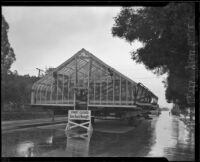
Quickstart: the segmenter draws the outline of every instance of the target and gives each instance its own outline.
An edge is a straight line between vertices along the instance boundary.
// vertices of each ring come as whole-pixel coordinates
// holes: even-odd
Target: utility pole
[[[44,70],[37,68],[36,68],[38,71],[38,77],[40,77],[40,72],[43,71],[44,71]]]

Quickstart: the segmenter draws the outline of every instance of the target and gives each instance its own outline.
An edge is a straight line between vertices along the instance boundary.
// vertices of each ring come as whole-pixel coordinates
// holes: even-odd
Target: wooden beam
[[[95,95],[96,89],[95,91],[96,86],[95,83],[95,79],[93,83],[94,83],[94,102],[95,100]]]
[[[62,102],[63,104],[64,92],[64,82],[65,78],[64,77],[64,73],[63,75],[63,84],[62,97]]]
[[[117,108],[120,109],[120,108],[124,110],[125,109],[127,109],[125,108],[132,110],[130,109],[135,110],[137,110],[135,109],[140,110],[142,109],[137,107],[139,106],[133,105],[115,105],[105,104],[101,105],[97,104],[98,105],[93,104],[95,105],[91,104],[90,103],[89,107],[97,107],[97,109],[100,107],[105,107],[109,108],[109,107],[113,109],[113,108]]]
[[[120,105],[121,103],[121,75],[120,77]]]
[[[139,89],[138,86],[135,86],[134,91],[134,105],[137,101],[137,97]]]
[[[77,64],[77,55],[75,58],[75,77],[74,88],[77,87],[78,74],[77,69],[78,65]],[[74,111],[76,107],[76,94],[74,89]]]
[[[115,97],[115,74],[113,74],[113,103],[114,105]]]
[[[142,88],[141,95],[142,96],[144,92],[144,88]]]
[[[39,87],[40,86],[36,87],[36,103],[39,102],[39,98],[38,100],[39,96],[38,98],[38,91]]]
[[[35,96],[35,90],[32,89],[31,92],[31,104],[35,104],[34,100]]]
[[[139,100],[149,98],[148,96],[142,96],[144,97],[140,97]]]
[[[58,78],[58,74],[57,72],[57,77],[56,82],[57,80],[56,88],[57,86],[56,93],[56,102],[57,104],[58,96],[58,85],[59,79]]]
[[[53,87],[53,83],[51,85],[51,89],[50,100],[52,103],[52,93]]]
[[[133,96],[134,87],[132,83],[131,85],[131,100],[133,105],[134,103],[134,94]]]
[[[46,87],[45,96],[45,104],[47,101],[47,94],[48,86]]]
[[[66,109],[66,106],[70,106],[71,107],[75,105],[73,104],[33,104],[31,105],[38,106],[52,106],[61,107],[65,107]]]
[[[96,107],[97,110],[99,107],[105,107],[109,108],[109,107],[113,109],[114,108],[121,109],[119,108],[123,109],[127,109],[126,108],[134,111],[135,110],[140,110],[142,109],[137,107],[139,106],[133,105],[110,105],[106,104],[100,105],[98,104],[96,105],[91,104],[87,106],[92,107]],[[31,104],[34,106],[50,106],[48,107],[53,106],[59,107],[63,107],[67,108],[65,107],[71,107],[75,105],[71,104]],[[137,103],[143,105],[147,105],[151,106],[151,104],[145,104]]]
[[[87,104],[88,102],[87,106],[87,110],[88,110],[88,106],[90,101],[90,82],[91,74],[92,60],[93,59],[89,58],[89,64],[88,77],[88,93]]]
[[[102,102],[101,103],[102,98],[102,82],[98,83],[100,84],[100,105]]]
[[[70,96],[69,98],[70,92],[69,94],[70,90],[70,85],[71,79],[70,81],[71,78],[69,76],[68,81],[68,93],[67,91],[68,95],[68,103],[69,105]]]
[[[128,91],[127,80],[126,81],[126,105],[127,103],[128,95]]]
[[[100,83],[100,105],[102,102],[102,81],[100,81],[99,85]],[[100,72],[102,78],[103,75],[103,72],[100,68]]]
[[[41,102],[41,89],[40,91],[40,104]],[[40,85],[40,87],[41,87],[41,86]],[[39,87],[39,89],[40,89],[40,88]]]
[[[107,92],[107,105],[108,103],[108,79],[107,77],[107,82],[106,86]]]

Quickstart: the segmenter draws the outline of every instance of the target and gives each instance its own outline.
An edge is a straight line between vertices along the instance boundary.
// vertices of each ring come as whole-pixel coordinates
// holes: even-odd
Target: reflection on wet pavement
[[[16,149],[17,155],[17,156],[30,157],[34,157],[34,150],[33,152],[34,148],[34,143],[30,141],[25,141],[25,142],[18,144]]]
[[[170,116],[166,114],[169,112],[163,112],[156,122],[155,124],[152,124],[155,130],[154,133],[155,138],[156,136],[156,141],[154,145],[152,146],[151,150],[148,155],[149,156],[163,156],[167,157],[168,160],[194,160],[194,132],[189,132],[183,122],[179,120],[179,118],[175,116]]]
[[[123,133],[117,133],[113,131],[102,131],[94,130],[91,134],[83,131],[76,133],[65,133],[65,124],[61,124],[53,126],[40,127],[19,131],[15,131],[2,134],[2,157],[9,157],[17,156],[30,157],[34,156],[45,157],[65,157],[102,156],[108,156],[121,157],[119,156],[138,157],[140,156],[145,157],[165,157],[169,160],[194,160],[194,132],[187,130],[183,122],[176,117],[168,115],[168,112],[164,112],[158,117],[154,117],[153,120],[144,120],[135,128]],[[104,124],[108,121],[101,123]]]

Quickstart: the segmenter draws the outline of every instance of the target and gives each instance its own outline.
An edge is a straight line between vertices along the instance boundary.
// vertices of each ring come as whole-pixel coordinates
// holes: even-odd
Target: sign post
[[[91,111],[89,110],[69,110],[68,113],[68,122],[65,130],[67,130],[67,131],[74,128],[79,127],[86,129],[88,131],[92,131],[91,116]],[[83,121],[81,122],[78,121]]]

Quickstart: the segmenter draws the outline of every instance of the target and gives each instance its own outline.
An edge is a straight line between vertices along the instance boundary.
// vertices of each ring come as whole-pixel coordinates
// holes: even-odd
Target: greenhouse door
[[[76,94],[75,105],[76,103],[75,108],[77,110],[87,110],[87,103],[88,97],[87,99],[88,94],[87,96],[88,91],[87,88],[77,87],[76,90]]]

